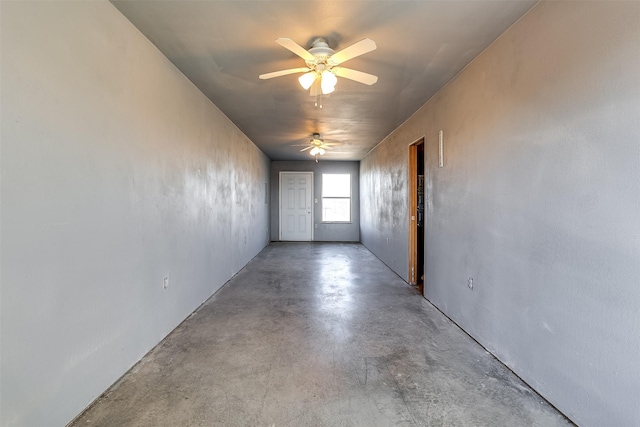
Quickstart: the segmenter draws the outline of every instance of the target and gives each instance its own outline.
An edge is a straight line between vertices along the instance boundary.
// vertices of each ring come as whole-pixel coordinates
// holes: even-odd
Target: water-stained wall
[[[426,177],[425,296],[576,423],[585,426],[640,425],[640,365],[636,359],[640,351],[640,239],[640,82],[640,2],[549,2],[539,3],[361,162],[362,242],[404,278],[407,263],[394,257],[407,252],[407,191],[395,192],[395,177],[405,174],[409,144],[426,136]],[[444,131],[444,168],[438,168],[438,130]]]
[[[279,172],[296,171],[314,172],[313,194],[315,200],[313,212],[313,221],[314,225],[313,236],[313,241],[344,241],[355,242],[359,241],[359,221],[360,217],[359,200],[359,162],[339,161],[322,160],[318,162],[312,161],[272,161],[271,166],[271,185],[270,194],[271,216],[271,241],[279,241]],[[351,174],[351,223],[322,223],[322,217],[322,173],[333,174]]]
[[[264,192],[269,180],[269,159],[108,2],[1,2],[2,59],[1,186],[1,426],[58,426],[66,424],[261,250],[269,241],[268,207]]]

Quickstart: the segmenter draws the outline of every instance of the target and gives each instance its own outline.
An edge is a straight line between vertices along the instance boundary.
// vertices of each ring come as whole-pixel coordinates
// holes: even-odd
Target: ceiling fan
[[[310,150],[309,154],[313,156],[321,155],[325,154],[326,150],[333,150],[333,147],[336,146],[343,145],[343,143],[338,141],[326,141],[320,137],[320,133],[314,133],[308,143],[309,144],[297,145],[295,146],[302,146],[306,147],[300,150],[302,152]]]
[[[376,42],[366,38],[337,52],[330,48],[325,40],[321,38],[314,40],[311,47],[308,51],[289,38],[278,38],[276,42],[305,60],[306,67],[294,68],[259,75],[259,79],[268,79],[296,73],[305,73],[297,79],[305,90],[310,89],[310,96],[316,96],[320,93],[324,95],[334,92],[338,77],[344,77],[364,84],[371,85],[377,82],[378,76],[339,66],[348,60],[377,49]]]

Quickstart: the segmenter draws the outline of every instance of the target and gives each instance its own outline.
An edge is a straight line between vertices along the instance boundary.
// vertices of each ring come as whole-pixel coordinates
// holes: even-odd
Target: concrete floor
[[[431,305],[360,244],[308,243],[276,243],[271,244],[77,419],[73,426],[484,426],[556,426],[572,424]]]

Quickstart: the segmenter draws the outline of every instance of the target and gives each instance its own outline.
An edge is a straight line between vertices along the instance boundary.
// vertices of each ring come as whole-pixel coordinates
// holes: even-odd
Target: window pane
[[[323,174],[322,179],[322,197],[350,197],[351,195],[350,174]]]
[[[323,198],[322,215],[322,221],[329,222],[333,221],[338,222],[350,222],[350,199],[346,198]]]

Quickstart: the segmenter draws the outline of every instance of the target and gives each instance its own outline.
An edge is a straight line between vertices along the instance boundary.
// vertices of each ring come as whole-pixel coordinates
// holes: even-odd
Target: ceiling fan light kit
[[[320,137],[320,133],[314,133],[308,143],[303,145],[305,147],[299,151],[303,152],[309,150],[309,154],[315,157],[317,163],[318,155],[323,156],[327,150],[333,150],[333,147],[336,146],[343,145],[343,143],[338,141],[326,141]]]
[[[313,41],[311,48],[307,50],[289,38],[278,38],[276,42],[301,58],[305,61],[306,67],[296,68],[272,72],[260,75],[259,79],[268,79],[298,73],[304,73],[297,80],[304,90],[309,90],[312,97],[316,97],[315,105],[318,107],[318,96],[327,95],[334,92],[339,77],[345,78],[368,85],[375,84],[379,80],[377,76],[363,72],[338,66],[348,60],[372,51],[377,48],[374,41],[366,38],[337,52],[330,48],[324,39],[318,38]],[[338,142],[332,143],[323,142],[318,133],[314,133],[310,141],[310,145],[300,151],[310,150],[309,154],[315,157],[317,163],[319,155],[324,155],[327,149],[332,150],[331,146],[343,144]],[[322,109],[322,100],[319,105]]]
[[[377,49],[375,42],[366,38],[338,52],[330,48],[325,40],[321,38],[315,39],[310,49],[306,50],[291,39],[285,38],[278,38],[276,42],[305,60],[306,67],[294,68],[259,75],[259,79],[269,79],[286,75],[304,72],[298,79],[301,86],[306,90],[310,90],[310,96],[318,96],[318,91],[313,84],[319,81],[320,90],[323,95],[331,93],[335,90],[335,86],[337,82],[337,77],[347,78],[364,84],[371,85],[377,82],[377,76],[359,71],[337,66],[348,60]]]
[[[304,74],[298,78],[298,80],[301,86],[306,90],[308,90],[315,81],[317,79],[318,75],[315,71],[311,71]]]
[[[318,155],[323,155],[325,154],[325,150],[323,148],[317,147],[315,147],[311,149],[310,154],[313,156],[320,154]]]
[[[330,94],[335,90],[335,86],[337,82],[337,77],[329,70],[323,70],[321,77],[321,86],[322,94]]]

